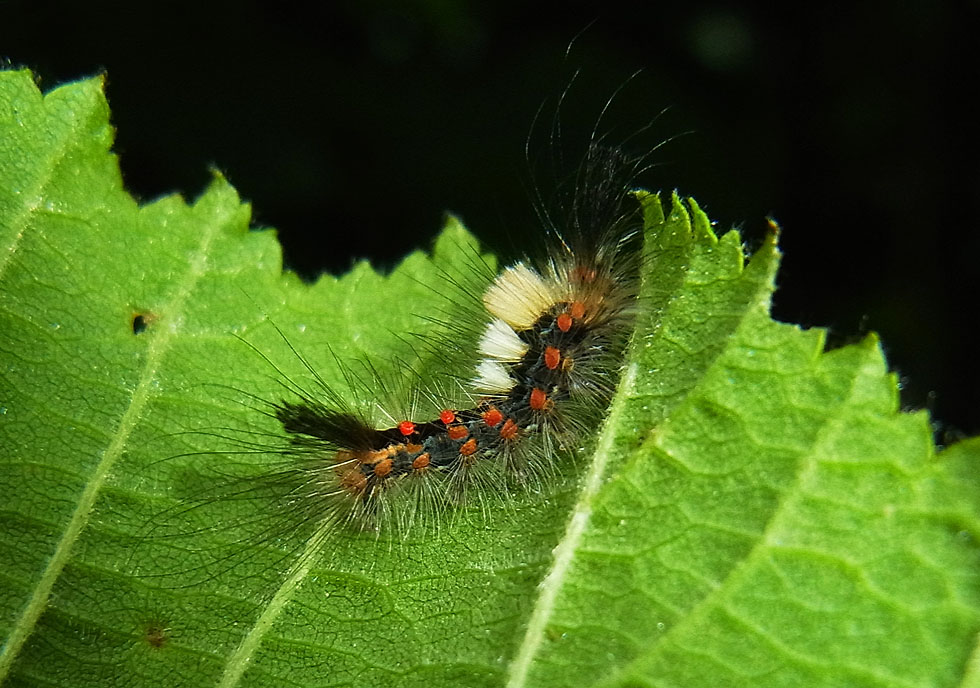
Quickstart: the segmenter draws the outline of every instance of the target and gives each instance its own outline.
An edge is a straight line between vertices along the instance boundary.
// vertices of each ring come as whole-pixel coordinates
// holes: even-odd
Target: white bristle
[[[487,290],[483,297],[484,304],[490,313],[517,330],[529,329],[545,311],[562,298],[556,285],[545,280],[540,274],[523,263],[519,263],[504,270]]]
[[[514,385],[514,381],[510,376],[506,368],[500,363],[496,361],[485,359],[477,366],[477,374],[474,384],[481,391],[485,393],[500,394],[505,393],[510,391]]]
[[[518,362],[527,351],[528,345],[520,339],[511,327],[501,319],[494,319],[487,326],[479,343],[479,351],[482,356],[504,362]]]

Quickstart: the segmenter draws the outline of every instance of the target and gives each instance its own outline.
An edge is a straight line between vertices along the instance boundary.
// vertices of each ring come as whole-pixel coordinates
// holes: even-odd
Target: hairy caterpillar
[[[280,331],[294,357],[304,365],[305,382],[271,361],[263,348],[242,340],[275,369],[281,393],[257,396],[243,389],[247,407],[271,418],[277,430],[228,427],[208,431],[233,446],[219,451],[192,452],[205,460],[189,470],[183,484],[195,486],[175,510],[152,519],[149,540],[183,539],[208,550],[194,566],[207,580],[246,557],[259,556],[250,544],[269,543],[286,557],[315,549],[310,543],[330,536],[337,547],[361,530],[403,539],[420,530],[432,532],[475,505],[477,512],[492,520],[496,508],[551,495],[558,479],[575,481],[575,454],[596,432],[618,381],[636,307],[640,271],[639,246],[643,224],[642,200],[632,188],[648,157],[630,155],[593,137],[574,173],[558,186],[549,206],[539,198],[537,206],[547,242],[539,257],[520,260],[497,272],[490,263],[473,254],[463,272],[476,277],[457,290],[434,316],[442,334],[417,338],[403,331],[416,360],[334,359],[347,387],[320,373]],[[181,586],[189,583],[186,561],[173,561]],[[208,544],[198,538],[205,530],[228,535]],[[173,575],[158,564],[141,574],[153,577]],[[329,349],[343,349],[344,342],[330,342]]]
[[[419,505],[429,504],[443,512],[466,500],[473,487],[505,490],[514,485],[538,483],[597,426],[614,389],[634,309],[638,268],[633,240],[641,226],[639,207],[628,186],[642,161],[596,143],[590,146],[577,178],[564,226],[549,225],[549,234],[554,243],[543,260],[522,260],[502,270],[480,297],[484,311],[474,370],[461,379],[463,404],[443,399],[437,391],[423,394],[438,412],[432,416],[393,417],[391,426],[379,427],[329,393],[323,398],[297,388],[298,397],[272,403],[272,412],[281,423],[298,463],[291,470],[292,492],[322,506],[322,518],[353,522],[361,527],[384,528],[388,523],[439,517],[433,514],[418,514]],[[474,330],[471,324],[442,346],[465,346],[471,343],[458,341]]]

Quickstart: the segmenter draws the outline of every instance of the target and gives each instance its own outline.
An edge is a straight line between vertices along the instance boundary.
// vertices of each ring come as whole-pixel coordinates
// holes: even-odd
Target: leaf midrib
[[[28,227],[30,215],[38,210],[42,196],[42,192],[48,185],[53,177],[55,171],[70,149],[75,140],[76,129],[70,126],[60,129],[62,135],[52,155],[48,156],[45,160],[46,164],[41,167],[41,173],[35,176],[36,183],[30,188],[30,192],[22,195],[25,201],[38,199],[38,203],[23,202],[20,209],[8,226],[18,228],[12,239],[0,256],[0,283],[2,283],[4,275],[15,255]],[[89,101],[87,110],[84,115],[86,121],[94,115],[95,103]],[[48,100],[52,94],[41,96],[41,108],[47,110]],[[0,677],[2,677],[2,659],[0,659]]]
[[[274,626],[281,613],[293,598],[296,591],[308,575],[312,567],[320,557],[330,531],[330,522],[323,522],[309,541],[289,574],[269,601],[250,630],[246,634],[237,648],[228,656],[222,676],[218,684],[218,688],[233,688],[237,686],[258,651],[265,636]]]
[[[631,363],[623,377],[616,396],[612,402],[594,453],[594,458],[585,477],[580,495],[574,507],[565,532],[554,551],[553,563],[538,588],[539,592],[523,638],[509,669],[508,688],[521,688],[525,685],[533,662],[543,639],[557,598],[591,518],[593,500],[602,487],[618,429],[632,393],[637,373],[637,363]]]

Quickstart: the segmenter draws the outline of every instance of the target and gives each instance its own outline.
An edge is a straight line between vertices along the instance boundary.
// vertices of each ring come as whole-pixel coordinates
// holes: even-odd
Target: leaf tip
[[[661,200],[659,194],[647,191],[643,189],[638,189],[632,193],[639,203],[644,221],[644,227],[648,229],[661,224],[664,222],[664,214]]]

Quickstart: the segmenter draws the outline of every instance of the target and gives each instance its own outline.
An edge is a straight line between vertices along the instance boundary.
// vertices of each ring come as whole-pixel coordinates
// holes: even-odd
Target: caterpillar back
[[[573,453],[598,425],[615,386],[635,307],[638,267],[634,242],[642,220],[629,188],[643,161],[594,142],[577,174],[574,194],[563,202],[564,227],[548,221],[551,243],[542,259],[519,261],[499,273],[482,295],[482,331],[475,343],[451,339],[456,347],[475,347],[479,362],[467,376],[461,400],[449,399],[430,416],[397,417],[389,426],[378,426],[328,392],[325,399],[308,392],[273,403],[273,411],[289,439],[291,451],[301,459],[293,490],[322,505],[322,518],[378,530],[435,520],[488,490],[498,493],[545,484],[551,475],[568,472]],[[424,395],[436,405],[445,396],[432,390]]]

